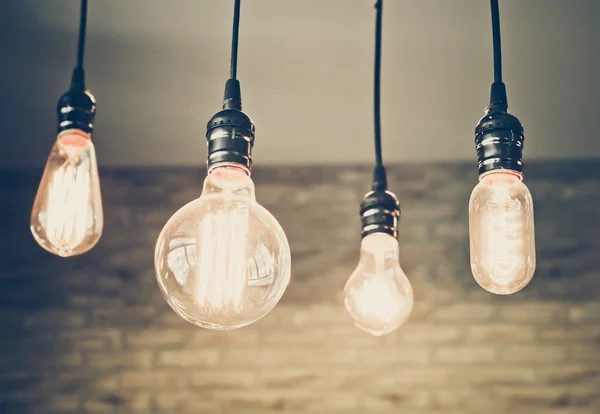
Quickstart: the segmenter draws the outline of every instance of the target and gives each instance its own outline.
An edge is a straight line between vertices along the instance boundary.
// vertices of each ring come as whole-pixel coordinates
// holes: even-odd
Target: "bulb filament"
[[[247,280],[246,270],[245,247],[248,230],[248,210],[243,206],[239,206],[232,200],[233,205],[226,211],[220,210],[206,216],[202,221],[198,229],[198,240],[195,265],[197,273],[197,280],[196,298],[199,305],[218,312],[221,308],[229,308],[237,312],[241,311],[242,296]]]
[[[483,255],[484,259],[482,264],[487,271],[490,278],[500,285],[507,285],[513,282],[514,277],[524,265],[523,248],[523,222],[521,218],[521,206],[518,200],[511,199],[509,182],[501,181],[492,184],[492,194],[490,199],[486,204],[486,211],[488,227],[483,234],[483,248],[486,253]]]
[[[90,178],[88,173],[89,167],[82,165],[76,165],[69,157],[64,164],[53,173],[53,178],[50,183],[48,191],[48,205],[46,221],[46,229],[49,242],[56,247],[66,251],[74,249],[82,242],[85,237],[88,226],[88,208],[90,196]]]

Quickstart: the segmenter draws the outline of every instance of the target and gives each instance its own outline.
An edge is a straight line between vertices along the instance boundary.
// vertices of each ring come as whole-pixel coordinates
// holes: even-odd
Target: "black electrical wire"
[[[82,69],[84,63],[85,45],[85,41],[87,22],[87,10],[88,0],[81,0],[80,17],[79,34],[78,43],[77,64],[77,68]]]
[[[234,0],[234,15],[233,26],[232,41],[231,54],[230,75],[230,79],[236,79],[237,75],[237,69],[238,47],[239,30],[240,10],[240,4],[241,0]]]
[[[85,76],[83,66],[84,66],[85,42],[87,23],[87,12],[88,0],[81,0],[80,15],[79,34],[78,38],[77,59],[76,66],[73,72],[71,82],[71,89],[80,91],[85,89]]]
[[[374,75],[374,138],[375,150],[376,166],[383,166],[382,154],[381,131],[380,99],[381,79],[381,65],[382,21],[382,14],[383,0],[378,0],[375,5],[376,11],[375,44]]]
[[[239,35],[240,7],[241,0],[234,0],[234,10],[233,27],[231,53],[230,72],[230,77],[227,81],[225,87],[224,100],[223,109],[231,109],[241,111],[242,107],[241,102],[241,95],[240,84],[237,78],[238,43]]]
[[[502,79],[502,67],[501,44],[500,22],[499,13],[499,4],[498,0],[490,0],[491,10],[493,50],[494,81],[491,86],[490,103],[486,112],[506,112],[508,108],[506,89]]]
[[[383,0],[377,0],[375,4],[376,14],[375,41],[374,76],[374,137],[375,157],[376,165],[374,170],[372,187],[374,191],[385,191],[387,188],[387,179],[385,169],[383,165],[382,154],[381,125],[381,112],[380,108],[381,102],[381,71],[382,27],[382,16]]]
[[[494,82],[502,83],[502,66],[501,45],[500,24],[499,11],[499,7],[498,0],[491,0],[491,8],[492,28],[493,44],[494,66]]]

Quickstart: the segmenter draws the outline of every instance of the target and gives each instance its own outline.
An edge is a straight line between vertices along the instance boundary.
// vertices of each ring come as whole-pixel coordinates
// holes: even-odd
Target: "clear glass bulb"
[[[375,336],[379,336],[391,332],[401,326],[408,318],[412,310],[414,301],[412,286],[400,266],[398,241],[393,237],[385,233],[373,233],[362,239],[361,246],[360,260],[358,266],[350,277],[345,286],[345,305],[348,312],[353,319],[357,327]]]
[[[90,135],[78,129],[70,129],[60,133],[50,152],[34,203],[30,220],[30,226],[33,236],[40,246],[52,253],[64,257],[81,254],[91,249],[99,241],[103,227],[103,213],[96,157]]]
[[[484,289],[496,294],[511,294],[520,290],[529,283],[535,271],[536,262],[533,201],[531,195],[520,174],[509,170],[497,170],[483,175],[471,195],[469,207],[470,251],[472,271],[475,279]]]
[[[227,165],[214,168],[206,178],[201,196],[178,210],[166,224],[159,236],[155,252],[155,268],[157,280],[164,297],[176,313],[189,322],[208,329],[227,330],[246,326],[262,318],[273,309],[282,296],[290,280],[291,258],[288,241],[278,221],[263,207],[256,202],[253,182],[245,170],[235,166]]]

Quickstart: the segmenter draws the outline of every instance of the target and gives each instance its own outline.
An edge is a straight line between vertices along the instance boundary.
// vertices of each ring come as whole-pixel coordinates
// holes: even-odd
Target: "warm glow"
[[[361,316],[366,317],[372,317],[379,320],[383,323],[387,323],[393,320],[396,314],[406,306],[407,298],[399,297],[399,293],[394,281],[393,270],[383,271],[380,275],[366,280],[354,293],[356,297],[356,305]]]
[[[37,242],[48,251],[64,257],[80,254],[92,248],[100,238],[103,225],[103,216],[98,176],[94,149],[88,134],[78,130],[69,130],[60,134],[50,154],[38,191],[31,216],[31,230]]]
[[[263,317],[277,304],[289,282],[291,262],[289,245],[281,227],[274,217],[255,200],[253,183],[245,170],[232,165],[218,167],[211,171],[205,181],[202,195],[177,211],[164,227],[158,239],[155,254],[155,267],[157,280],[164,296],[175,312],[191,323],[208,329],[225,330],[239,328],[252,323]]]
[[[90,195],[90,182],[89,177],[84,168],[78,168],[69,157],[63,165],[55,171],[48,189],[48,202],[46,232],[48,241],[55,246],[59,246],[66,250],[73,250],[85,238]]]
[[[386,233],[374,233],[364,238],[361,247],[361,257],[357,268],[347,282],[345,289],[345,304],[348,312],[358,327],[376,336],[388,333],[398,328],[409,318],[413,305],[413,292],[409,281],[400,267],[398,255],[398,243],[396,239]]]
[[[247,280],[247,272],[248,266],[245,255],[245,243],[248,231],[248,211],[244,209],[235,209],[228,212],[220,211],[206,215],[199,225],[197,238],[201,241],[197,246],[196,259],[197,288],[196,299],[199,306],[208,308],[210,312],[217,312],[221,309],[229,307],[235,311],[240,312],[242,305],[241,299]],[[213,249],[201,248],[213,244]],[[218,240],[218,243],[210,243],[214,240]]]
[[[473,192],[470,203],[470,228],[471,264],[474,276],[478,283],[488,291],[499,294],[510,294],[522,289],[531,279],[535,270],[535,249],[532,195],[516,173],[499,171],[485,175]]]

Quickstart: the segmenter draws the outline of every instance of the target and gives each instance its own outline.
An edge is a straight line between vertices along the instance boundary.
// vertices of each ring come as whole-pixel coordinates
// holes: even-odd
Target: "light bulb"
[[[481,176],[480,181],[471,194],[469,206],[469,219],[471,266],[475,280],[485,289],[496,294],[511,294],[517,292],[529,283],[533,276],[536,264],[533,202],[529,190],[521,180],[521,174],[508,170],[494,170]]]
[[[77,129],[69,129],[60,133],[51,151],[40,183],[31,214],[30,227],[36,241],[45,249],[54,254],[65,257],[81,254],[91,249],[99,240],[103,227],[103,214],[99,181],[95,151],[89,134]]]
[[[345,285],[345,305],[348,312],[353,319],[357,327],[375,336],[379,336],[391,332],[401,326],[408,318],[412,310],[414,301],[412,286],[400,266],[398,242],[393,236],[385,233],[373,233],[364,237],[361,244],[360,260],[358,266]]]
[[[246,169],[232,164],[226,165],[220,164],[207,175],[201,196],[183,207],[172,216],[159,235],[155,253],[155,268],[157,280],[164,297],[176,313],[189,322],[208,329],[227,330],[246,326],[264,317],[280,300],[290,280],[291,264],[290,250],[287,239],[278,221],[263,207],[255,201],[254,185]]]

